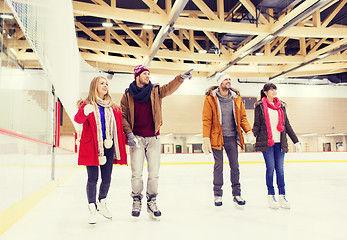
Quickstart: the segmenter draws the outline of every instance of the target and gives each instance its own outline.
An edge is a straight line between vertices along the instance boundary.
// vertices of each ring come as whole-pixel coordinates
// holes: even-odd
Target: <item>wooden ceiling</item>
[[[76,32],[81,56],[92,66],[108,72],[132,72],[134,67],[139,64],[147,64],[153,73],[164,74],[178,74],[193,67],[195,76],[212,76],[216,73],[224,71],[237,78],[272,78],[277,76],[294,77],[347,73],[347,30],[345,17],[347,0],[266,1],[244,0],[103,0],[77,0],[72,2],[75,19]],[[14,37],[8,38],[5,34],[4,43],[8,49],[12,48],[13,58],[24,68],[40,67],[37,60],[19,27],[11,20],[6,20],[4,28]],[[111,27],[102,26],[104,22],[111,23]],[[144,30],[144,25],[152,27]],[[171,25],[173,32],[167,31]]]

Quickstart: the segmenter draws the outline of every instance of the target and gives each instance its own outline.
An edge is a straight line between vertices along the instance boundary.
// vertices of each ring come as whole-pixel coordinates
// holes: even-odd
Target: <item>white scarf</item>
[[[104,100],[96,96],[96,101],[100,106],[104,107],[105,119],[105,126],[106,132],[105,130],[106,139],[103,141],[102,131],[101,118],[99,110],[97,105],[95,105],[94,114],[97,126],[97,139],[99,164],[103,166],[106,162],[106,158],[104,155],[104,147],[108,149],[114,145],[115,153],[115,158],[120,161],[120,152],[118,142],[117,128],[115,118],[112,107],[112,103],[110,101]],[[112,141],[113,138],[113,143]]]

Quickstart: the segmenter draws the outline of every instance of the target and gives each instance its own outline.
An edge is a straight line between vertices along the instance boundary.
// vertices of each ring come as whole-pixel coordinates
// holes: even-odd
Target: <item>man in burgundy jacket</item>
[[[147,210],[155,220],[161,216],[161,212],[158,209],[156,203],[156,197],[158,193],[158,185],[160,161],[160,151],[161,147],[159,133],[160,127],[162,124],[162,98],[170,95],[176,91],[186,78],[192,78],[191,71],[178,75],[169,83],[162,86],[150,83],[150,71],[144,65],[139,65],[134,68],[134,76],[135,80],[129,85],[122,97],[121,102],[121,108],[123,119],[123,125],[124,131],[127,137],[127,142],[130,148],[130,152],[132,175],[131,181],[132,187],[131,197],[133,197],[132,216],[136,217],[140,216],[143,185],[142,175],[145,156],[148,164],[148,175],[146,195],[147,199]]]

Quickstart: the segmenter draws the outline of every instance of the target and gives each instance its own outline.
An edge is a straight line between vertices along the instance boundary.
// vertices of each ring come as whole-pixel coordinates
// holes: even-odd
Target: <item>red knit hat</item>
[[[139,65],[135,67],[134,70],[134,77],[136,80],[136,77],[140,75],[142,72],[146,71],[150,72],[148,68],[146,66],[142,65]]]

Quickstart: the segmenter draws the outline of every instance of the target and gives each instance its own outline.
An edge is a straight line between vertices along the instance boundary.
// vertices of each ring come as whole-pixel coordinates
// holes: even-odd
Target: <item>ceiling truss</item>
[[[259,46],[266,37],[271,35],[294,19],[308,6],[316,4],[320,0],[307,0],[294,6],[290,6],[274,18],[274,8],[268,8],[261,13],[251,0],[233,1],[234,5],[225,11],[228,0],[214,0],[216,6],[212,8],[209,0],[189,0],[189,8],[179,10],[175,4],[182,1],[162,0],[136,0],[141,3],[142,9],[118,7],[116,0],[74,0],[73,4],[75,19],[75,24],[81,56],[91,65],[108,72],[132,72],[134,67],[139,64],[147,64],[153,73],[177,74],[192,68],[197,76],[210,76],[217,72],[226,71],[233,77],[244,78],[260,77],[271,78],[291,69],[296,68],[283,76],[290,77],[323,75],[347,72],[347,53],[345,49],[323,58],[324,54],[347,45],[347,26],[333,21],[341,11],[345,11],[347,0],[328,0],[312,14],[293,26],[286,29],[269,41]],[[4,45],[12,50],[13,57],[25,68],[31,68],[39,65],[36,58],[19,27],[14,27],[10,21],[4,28],[13,29],[11,38],[4,35]],[[102,27],[101,22],[112,23],[113,27]],[[173,27],[174,32],[163,33],[168,26]],[[142,25],[150,25],[152,29],[144,29]],[[93,23],[87,22],[86,18],[93,18]],[[302,65],[314,59],[318,60],[303,66]],[[246,17],[257,21],[242,20]],[[253,51],[249,52],[254,46],[259,47]],[[238,61],[229,66],[236,58]],[[172,21],[175,14],[177,19]]]

